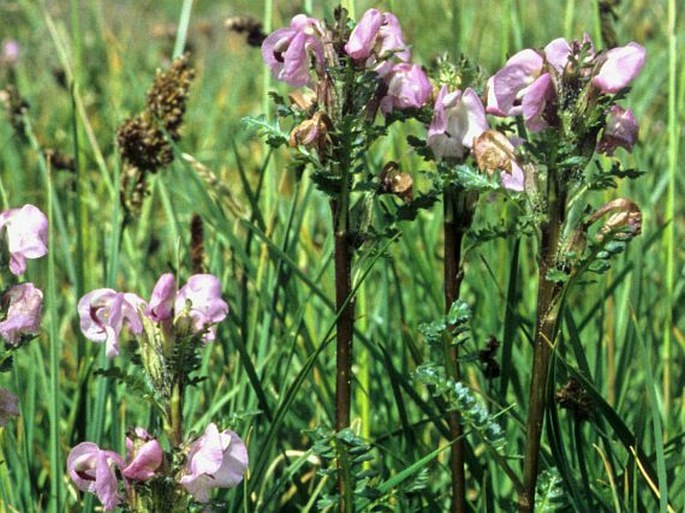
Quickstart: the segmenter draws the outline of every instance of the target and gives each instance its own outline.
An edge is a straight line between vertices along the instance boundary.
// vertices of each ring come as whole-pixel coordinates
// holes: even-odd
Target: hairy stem
[[[445,309],[448,314],[452,305],[459,297],[463,275],[461,271],[461,249],[463,237],[471,222],[472,213],[465,203],[466,199],[464,191],[445,190],[444,197],[444,277]],[[452,411],[447,414],[451,440],[456,440],[452,446],[450,454],[451,486],[452,496],[451,513],[466,513],[465,450],[460,414],[458,411]],[[449,377],[457,382],[460,378],[458,346],[449,343],[445,348],[445,357],[446,367]]]
[[[536,328],[534,343],[534,353],[529,398],[529,408],[527,422],[527,436],[524,455],[524,470],[523,489],[518,497],[519,513],[533,513],[535,505],[535,492],[539,467],[542,428],[544,420],[547,394],[547,382],[551,358],[558,329],[557,322],[562,289],[562,283],[548,278],[548,273],[556,268],[558,250],[565,213],[566,198],[558,186],[555,174],[549,173],[549,182],[547,217],[541,227],[539,275]]]

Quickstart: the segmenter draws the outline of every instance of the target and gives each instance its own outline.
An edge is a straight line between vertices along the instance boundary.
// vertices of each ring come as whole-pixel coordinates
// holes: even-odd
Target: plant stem
[[[557,253],[565,214],[566,198],[559,186],[556,174],[550,169],[548,181],[548,193],[547,218],[541,226],[541,234],[537,307],[536,332],[534,342],[534,354],[529,399],[529,409],[527,423],[527,436],[524,455],[524,470],[523,489],[519,496],[519,513],[530,513],[534,512],[535,492],[538,472],[542,430],[545,412],[547,393],[547,381],[552,353],[558,328],[557,322],[563,283],[548,279],[548,272],[556,269]]]
[[[444,193],[444,276],[445,312],[449,313],[451,306],[459,297],[463,274],[460,269],[461,261],[461,249],[463,237],[471,222],[472,213],[466,205],[466,194],[462,191],[447,188]],[[466,513],[465,454],[463,432],[459,411],[452,411],[447,414],[451,440],[455,440],[450,451],[450,459],[452,498],[451,513]],[[460,380],[459,360],[458,347],[452,343],[445,346],[445,357],[446,367],[449,377],[456,381]]]
[[[352,292],[351,270],[352,250],[350,245],[349,222],[350,175],[348,158],[343,158],[340,164],[341,188],[335,199],[331,202],[334,230],[334,258],[337,319],[336,330],[336,431],[340,432],[350,426],[352,366],[352,347],[354,323],[354,302],[351,296]],[[347,456],[346,449],[340,444],[338,467],[338,489],[340,500],[340,513],[353,512],[352,491],[349,481],[349,473],[346,469]]]

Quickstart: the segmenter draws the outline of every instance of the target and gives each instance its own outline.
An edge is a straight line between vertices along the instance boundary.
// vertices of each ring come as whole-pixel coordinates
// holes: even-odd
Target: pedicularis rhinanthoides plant
[[[410,62],[410,52],[395,16],[371,8],[353,28],[344,10],[338,8],[333,26],[304,15],[294,16],[289,27],[276,30],[265,39],[262,46],[264,60],[277,78],[292,86],[308,88],[290,106],[278,96],[279,116],[293,118],[292,129],[288,137],[277,127],[261,125],[273,147],[287,144],[296,151],[298,164],[311,166],[313,180],[330,198],[333,229],[336,302],[338,313],[336,337],[336,431],[346,430],[350,424],[352,369],[352,343],[354,327],[354,297],[352,270],[354,253],[364,241],[374,237],[368,225],[369,209],[367,201],[372,193],[354,192],[368,190],[393,192],[411,203],[412,197],[410,178],[391,165],[382,179],[366,171],[366,153],[373,142],[384,135],[393,121],[417,114],[430,98],[432,87],[422,67]],[[340,512],[353,511],[349,458],[341,445],[338,462],[338,487]],[[384,126],[375,122],[379,111],[385,119]],[[356,220],[351,216],[354,200],[357,212]]]
[[[149,303],[133,293],[118,292],[109,288],[95,290],[82,297],[78,305],[81,329],[85,337],[94,342],[105,343],[107,358],[119,356],[121,333],[125,326],[135,337],[133,347],[137,355],[134,361],[144,380],[129,377],[115,369],[107,372],[133,387],[145,397],[161,419],[169,450],[165,452],[158,438],[140,427],[131,430],[126,439],[127,453],[125,458],[112,451],[101,449],[93,442],[82,442],[71,450],[67,463],[68,473],[79,489],[96,494],[107,512],[122,504],[130,511],[156,513],[190,511],[193,503],[209,503],[211,488],[232,488],[241,481],[248,464],[247,450],[242,440],[233,431],[220,429],[213,423],[209,424],[202,435],[190,440],[183,431],[183,407],[184,391],[198,379],[192,375],[199,366],[199,354],[207,343],[215,339],[216,325],[227,316],[228,306],[221,298],[220,282],[214,275],[194,274],[178,291],[173,274],[164,274],[158,280]]]
[[[409,140],[426,159],[436,161],[435,189],[422,197],[424,207],[441,194],[444,208],[445,308],[449,314],[458,302],[463,275],[461,245],[473,219],[479,191],[502,188],[525,212],[518,224],[522,232],[534,230],[538,239],[538,299],[523,478],[519,480],[504,460],[500,459],[519,494],[520,512],[533,511],[548,375],[558,330],[559,312],[568,289],[582,273],[606,270],[608,257],[622,251],[627,241],[640,232],[641,210],[628,199],[616,199],[594,210],[587,201],[587,192],[614,186],[614,178],[639,176],[634,170],[622,170],[618,163],[595,158],[598,152],[610,157],[619,146],[630,151],[636,140],[638,127],[632,112],[621,105],[629,84],[643,66],[645,50],[637,44],[597,52],[587,36],[581,41],[554,40],[542,51],[528,49],[513,56],[502,69],[486,81],[462,62],[462,67],[440,66],[432,84],[419,66],[409,63],[410,55],[395,16],[371,8],[355,26],[340,9],[332,26],[300,14],[288,26],[269,35],[262,46],[264,60],[278,79],[306,91],[287,102],[275,94],[279,118],[292,118],[290,134],[263,120],[250,120],[265,132],[270,146],[288,145],[296,151],[296,164],[312,166],[312,179],[330,196],[335,248],[336,303],[339,313],[337,324],[337,377],[336,430],[349,427],[354,297],[350,271],[360,227],[351,225],[350,210],[353,192],[372,189],[373,178],[364,174],[364,152],[395,120],[414,117],[428,124],[427,140]],[[466,511],[465,473],[462,422],[464,401],[447,401],[449,430],[454,442],[451,459],[452,483],[452,512]],[[428,373],[432,378],[423,380],[439,390],[461,390],[457,336],[450,336],[450,314],[443,334],[442,373]],[[388,165],[378,179],[381,189],[390,190],[417,208],[409,176]],[[340,453],[338,483],[341,511],[352,510],[350,485],[345,480],[345,455]],[[490,127],[485,113],[515,120]],[[385,119],[384,125],[375,121],[379,110]],[[598,228],[597,221],[609,213],[607,221]]]
[[[17,282],[17,278],[25,273],[27,266],[27,259],[37,259],[47,254],[48,221],[43,212],[33,205],[27,204],[20,208],[11,209],[0,213],[0,236],[3,240],[0,250],[0,277],[3,291],[0,297],[0,336],[6,342],[0,353],[0,372],[7,372],[12,368],[14,352],[28,342],[38,333],[42,315],[43,301],[43,292],[31,282]],[[6,425],[10,418],[19,415],[19,399],[9,390],[0,387],[0,426]]]

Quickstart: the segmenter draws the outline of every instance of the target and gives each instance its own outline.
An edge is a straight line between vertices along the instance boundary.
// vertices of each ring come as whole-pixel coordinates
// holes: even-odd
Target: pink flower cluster
[[[95,494],[103,505],[105,511],[113,511],[122,501],[119,476],[121,476],[126,492],[132,483],[147,481],[157,476],[162,467],[164,455],[159,441],[153,438],[142,428],[136,428],[133,435],[126,439],[127,453],[125,461],[117,452],[100,449],[96,444],[89,442],[80,443],[71,450],[67,460],[67,469],[71,478],[80,490]],[[240,483],[248,465],[248,457],[246,447],[238,435],[229,430],[219,431],[215,424],[211,423],[206,429],[204,434],[188,445],[186,463],[177,477],[177,482],[184,488],[199,502],[208,502],[210,488],[231,488]]]
[[[362,68],[375,71],[388,89],[380,104],[381,110],[385,115],[395,109],[420,108],[428,101],[432,93],[432,87],[425,73],[419,65],[409,63],[410,52],[406,44],[397,19],[393,14],[370,8],[361,18],[344,46],[345,53]],[[291,21],[290,26],[273,31],[262,43],[262,54],[265,62],[276,78],[296,87],[312,84],[310,73],[312,67],[320,77],[326,68],[324,45],[331,44],[329,31],[322,21],[302,15],[297,15]]]
[[[489,79],[487,90],[487,112],[497,116],[523,116],[526,127],[532,132],[537,132],[558,123],[559,109],[568,98],[576,98],[584,94],[587,99],[600,94],[608,95],[617,93],[629,85],[643,67],[646,53],[643,47],[635,43],[597,53],[587,35],[583,42],[575,41],[571,43],[562,38],[554,39],[542,51],[527,49],[517,53],[508,60],[505,66]],[[607,114],[608,121],[597,149],[610,155],[618,145],[630,150],[636,141],[638,126],[632,112],[616,106]]]
[[[181,334],[201,334],[205,342],[214,340],[216,331],[215,324],[222,321],[228,313],[228,306],[221,298],[221,286],[217,277],[207,274],[199,274],[191,276],[186,284],[177,291],[174,276],[168,273],[161,276],[155,286],[149,304],[135,294],[120,292],[107,288],[93,290],[82,297],[78,304],[81,330],[86,338],[92,341],[106,344],[106,354],[108,358],[113,358],[119,354],[119,338],[125,324],[133,334],[140,334],[143,330],[144,317],[155,323],[172,323]]]

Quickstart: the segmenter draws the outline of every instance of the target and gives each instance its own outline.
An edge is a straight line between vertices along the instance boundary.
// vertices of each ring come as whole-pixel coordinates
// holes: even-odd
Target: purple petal
[[[364,60],[370,56],[374,46],[378,33],[383,22],[383,14],[378,10],[373,8],[366,11],[353,30],[348,41],[344,47],[345,51],[352,59],[359,60]]]
[[[41,318],[43,302],[43,294],[41,290],[34,287],[33,283],[23,283],[11,287],[4,295],[2,299],[3,305],[7,305],[6,317],[4,321],[0,322],[0,335],[10,343],[15,345],[20,342],[22,335],[33,335],[38,333]]]
[[[22,275],[26,269],[26,259],[33,259],[43,257],[47,252],[47,242],[48,222],[46,216],[35,206],[28,204],[19,209],[12,209],[0,214],[0,230],[6,227],[8,246],[10,257],[10,271],[16,275]]]
[[[606,119],[606,123],[601,137],[597,147],[597,151],[605,154],[611,156],[619,146],[630,152],[637,140],[639,130],[639,126],[631,109],[624,109],[617,105],[612,105]]]
[[[425,73],[420,66],[414,64],[404,63],[400,63],[393,66],[392,71],[386,78],[388,81],[388,90],[385,97],[380,101],[380,109],[385,115],[395,109],[420,108],[428,101],[432,92],[432,86]]]
[[[236,486],[242,479],[248,464],[247,451],[243,442],[234,432],[227,430],[220,433],[214,423],[210,423],[201,437],[191,444],[184,474],[178,482],[199,502],[209,502],[209,490],[214,487],[223,488],[230,488]]]
[[[560,74],[562,73],[566,65],[571,54],[571,48],[568,42],[563,38],[557,38],[549,43],[544,50],[546,61]]]
[[[155,476],[157,471],[161,465],[163,460],[163,452],[159,443],[156,439],[152,439],[135,448],[135,442],[133,443],[134,447],[131,462],[122,470],[122,475],[129,479],[139,481],[145,481]]]
[[[522,107],[522,111],[526,126],[531,132],[537,132],[548,126],[547,120],[544,117],[546,108],[549,102],[555,98],[555,90],[550,73],[545,73],[526,89],[523,98]]]
[[[605,53],[605,60],[596,76],[592,80],[592,84],[604,93],[616,93],[628,85],[638,74],[643,67],[646,55],[646,50],[640,45],[636,43],[630,43],[626,46],[614,48]]]
[[[173,310],[176,297],[176,285],[174,275],[170,273],[166,273],[159,278],[153,290],[150,302],[145,312],[146,315],[155,322],[162,322],[172,318],[174,312]]]
[[[262,45],[262,57],[276,78],[296,87],[307,85],[310,81],[309,75],[310,61],[310,54],[314,56],[316,63],[323,64],[323,46],[321,39],[322,25],[318,20],[302,15],[297,15],[292,19],[289,27],[276,30],[265,39]]]
[[[524,191],[525,178],[523,170],[516,161],[515,159],[511,159],[511,173],[503,170],[500,175],[501,183],[503,187],[511,191],[520,192]]]
[[[509,59],[503,68],[498,71],[488,82],[488,99],[487,112],[499,116],[514,116],[522,113],[519,104],[521,91],[533,83],[541,75],[544,59],[536,50],[526,49],[516,54]]]
[[[229,311],[228,305],[221,299],[221,285],[219,279],[209,274],[198,274],[190,277],[187,283],[179,291],[176,298],[175,311],[177,316],[181,315],[186,311],[192,321],[192,327],[193,333],[199,333],[224,319]],[[215,336],[214,330],[210,329],[204,336],[205,341],[212,341]],[[191,309],[186,310],[188,301]]]
[[[475,139],[488,128],[484,107],[479,97],[472,89],[468,88],[463,94],[459,91],[447,94],[447,87],[443,85],[436,100],[433,119],[428,130],[428,144],[437,158],[462,158],[467,148],[471,148]]]
[[[115,466],[123,467],[123,461],[120,456],[113,452],[101,450],[96,444],[89,442],[83,442],[74,447],[69,453],[67,461],[67,469],[71,478],[80,490],[96,494],[104,507],[105,511],[111,511],[117,507],[120,502],[118,491],[118,483],[115,471]]]
[[[93,290],[82,297],[78,304],[81,330],[86,338],[97,343],[106,342],[106,356],[111,359],[119,354],[119,338],[125,320],[132,332],[137,334],[143,331],[142,322],[139,316],[138,311],[146,306],[145,302],[135,294],[127,293],[119,293],[111,289],[104,289]]]

